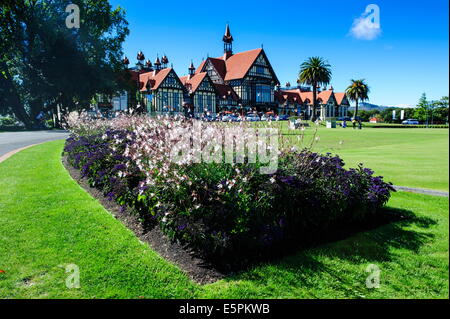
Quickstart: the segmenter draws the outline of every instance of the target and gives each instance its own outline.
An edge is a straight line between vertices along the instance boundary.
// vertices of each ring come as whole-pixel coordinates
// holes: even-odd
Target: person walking
[[[36,119],[38,122],[38,128],[41,129],[45,129],[44,120],[45,115],[43,111],[40,111],[38,115],[37,114]]]

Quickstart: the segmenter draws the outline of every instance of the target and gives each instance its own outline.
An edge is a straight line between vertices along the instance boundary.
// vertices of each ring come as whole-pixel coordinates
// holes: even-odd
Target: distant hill
[[[402,109],[407,108],[412,106],[383,106],[369,103],[365,102],[363,102],[359,104],[359,110],[368,110],[366,111],[375,110],[379,110],[381,111],[388,108],[397,108]],[[354,108],[354,106],[352,106],[348,109],[353,110]]]

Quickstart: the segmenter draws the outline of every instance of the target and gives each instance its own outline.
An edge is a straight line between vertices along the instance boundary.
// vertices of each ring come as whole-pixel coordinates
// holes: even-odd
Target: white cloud
[[[380,19],[379,6],[371,4],[366,9],[364,13],[359,17],[354,19],[352,26],[350,30],[350,35],[357,39],[366,40],[372,40],[377,38],[381,33],[381,29],[379,21]]]

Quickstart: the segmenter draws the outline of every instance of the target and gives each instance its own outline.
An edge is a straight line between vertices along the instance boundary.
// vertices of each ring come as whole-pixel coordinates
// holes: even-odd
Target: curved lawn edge
[[[0,188],[5,190],[0,193],[0,224],[1,234],[7,233],[8,237],[1,237],[0,255],[9,257],[0,261],[0,268],[6,272],[1,279],[0,294],[2,298],[191,298],[196,286],[175,266],[166,261],[137,239],[132,232],[115,219],[94,199],[81,188],[70,176],[61,163],[61,153],[64,141],[55,141],[42,144],[22,151],[0,164]],[[80,289],[68,289],[65,284],[66,277],[65,265],[76,264],[80,271]]]
[[[117,219],[121,221],[123,225],[129,229],[144,243],[149,244],[150,248],[156,252],[165,259],[179,267],[187,276],[197,283],[202,284],[212,283],[225,277],[225,274],[217,270],[205,260],[188,251],[185,247],[178,243],[171,241],[157,226],[150,229],[146,229],[139,217],[128,208],[122,207],[115,202],[109,199],[99,190],[89,185],[87,178],[83,178],[80,170],[75,168],[67,161],[67,157],[63,156],[62,161],[63,165],[70,175],[86,192],[99,201],[101,205]]]
[[[418,218],[412,222],[403,222],[387,225],[371,231],[358,234],[347,239],[298,253],[274,263],[259,265],[250,270],[209,285],[199,286],[190,281],[179,269],[162,258],[141,242],[71,178],[61,163],[62,141],[55,141],[33,147],[16,154],[0,165],[0,268],[6,272],[0,275],[0,298],[263,298],[448,298],[448,198],[401,192],[393,194],[389,206],[414,212]],[[65,285],[67,264],[77,264],[80,269],[80,289],[68,289]],[[379,289],[368,289],[365,284],[369,264],[376,264],[381,270],[381,285]]]

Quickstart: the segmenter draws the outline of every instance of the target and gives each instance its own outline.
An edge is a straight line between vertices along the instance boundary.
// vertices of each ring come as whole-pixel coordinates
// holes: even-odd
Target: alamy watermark
[[[169,138],[171,142],[175,141],[171,150],[170,158],[172,162],[181,164],[189,162],[200,163],[226,163],[230,164],[241,163],[256,163],[260,164],[260,174],[274,174],[278,168],[278,156],[279,152],[278,137],[278,129],[272,128],[261,128],[227,127],[222,130],[212,127],[202,127],[202,123],[198,121],[191,126],[173,129],[170,133]]]
[[[70,14],[66,17],[65,24],[66,22],[66,27],[70,29],[74,28],[79,29],[80,27],[80,9],[78,5],[74,4],[70,4],[66,7],[65,12]]]
[[[350,30],[350,34],[354,37],[358,39],[367,40],[372,40],[376,38],[381,34],[380,15],[380,9],[378,5],[374,4],[369,4],[365,9],[361,16],[355,19]]]
[[[68,275],[66,278],[65,284],[68,289],[76,289],[80,288],[80,270],[77,264],[69,264],[65,266],[65,271]]]
[[[373,264],[369,264],[366,269],[366,272],[370,273],[366,279],[366,287],[369,288],[380,288],[380,281],[381,271],[379,267],[377,265]]]

